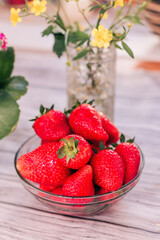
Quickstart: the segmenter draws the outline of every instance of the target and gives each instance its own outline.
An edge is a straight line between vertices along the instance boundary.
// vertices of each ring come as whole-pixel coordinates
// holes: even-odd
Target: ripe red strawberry
[[[48,143],[53,142],[52,140],[44,140],[42,138],[41,142],[41,145]]]
[[[120,155],[124,162],[125,166],[125,173],[124,182],[125,184],[129,182],[137,175],[139,167],[140,161],[140,153],[138,149],[133,143],[127,142],[122,142],[124,143],[120,143],[116,148],[115,151]]]
[[[96,192],[96,195],[99,195],[104,194],[110,192],[108,190],[104,188],[100,188],[100,190]]]
[[[107,150],[102,150],[93,156],[90,162],[91,165],[93,170],[94,178],[95,183],[101,187],[107,189],[105,190],[111,191],[118,190],[122,185],[124,177],[124,171],[125,169],[123,161],[121,158],[115,151],[106,149]]]
[[[99,112],[100,117],[101,119],[102,125],[104,129],[107,133],[109,136],[108,144],[109,143],[115,143],[119,140],[120,136],[119,131],[113,123],[101,112]]]
[[[103,141],[107,141],[108,139],[108,135],[102,126],[99,114],[90,104],[81,104],[81,105],[75,108],[71,113],[69,119],[69,123],[74,133],[75,133],[82,136],[88,140],[93,140],[98,141],[102,140]]]
[[[53,191],[56,187],[54,185],[50,185],[40,184],[39,187],[41,190],[49,192]]]
[[[53,193],[59,195],[63,195],[63,189],[61,185],[60,187],[58,187],[51,191]]]
[[[58,145],[55,141],[51,143],[45,144],[39,147],[33,151],[29,153],[23,155],[18,159],[17,164],[17,168],[21,175],[25,178],[34,182],[35,182],[47,185],[53,185],[56,187],[63,185],[63,184],[66,179],[70,174],[70,170],[66,167],[63,166],[60,162],[56,153],[58,149]]]
[[[92,154],[92,150],[88,142],[82,137],[78,135],[72,134],[73,135],[69,135],[64,138],[60,140],[59,144],[58,157],[60,160],[63,166],[74,169],[78,169],[85,165],[90,159]]]
[[[37,118],[36,119],[33,125],[33,127],[36,133],[41,139],[46,140],[55,141],[59,140],[70,133],[70,129],[68,123],[67,117],[62,112],[52,109],[45,109],[45,108],[41,106],[42,110],[41,111],[41,116]]]
[[[78,196],[76,197],[85,196],[90,196],[94,195],[94,188],[92,180],[93,178],[93,174],[92,167],[89,165],[85,165],[75,173],[68,177],[65,182],[63,186],[63,194],[66,196]]]

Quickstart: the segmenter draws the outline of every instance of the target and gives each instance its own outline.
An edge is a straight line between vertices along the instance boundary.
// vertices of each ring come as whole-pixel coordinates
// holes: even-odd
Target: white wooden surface
[[[67,103],[65,73],[65,58],[60,60],[45,48],[43,52],[37,51],[38,47],[31,51],[27,47],[27,51],[23,49],[23,42],[21,48],[17,47],[16,56],[16,60],[14,74],[24,75],[29,82],[29,87],[27,95],[22,98],[19,102],[21,109],[21,114],[20,121],[16,130],[12,135],[0,141],[0,240],[85,240],[89,239],[110,240],[156,240],[160,239],[160,139],[160,71],[146,71],[135,67],[138,60],[131,60],[126,56],[122,55],[118,56],[117,67],[116,101],[115,108],[115,123],[122,132],[132,137],[136,135],[136,140],[144,152],[146,163],[141,179],[137,186],[120,201],[100,214],[86,218],[65,216],[52,213],[35,199],[23,188],[16,175],[14,168],[14,157],[15,153],[22,143],[33,134],[32,123],[27,121],[37,115],[40,102],[45,106],[49,106],[54,103],[56,109],[63,110]],[[159,53],[158,45],[151,41],[150,49],[143,44],[141,52],[137,49],[143,41],[149,43],[154,37],[145,32],[143,37],[139,30],[139,45],[137,35],[133,36],[137,46],[132,42],[140,60],[145,56],[154,60],[159,58]],[[0,25],[8,30],[8,23],[1,20]],[[151,50],[153,46],[154,51]]]
[[[116,94],[115,122],[121,131],[130,136],[135,136],[145,155],[146,163],[142,178],[135,188],[122,200],[101,214],[85,218],[69,217],[51,213],[45,208],[24,189],[19,182],[14,169],[13,163],[15,152],[24,140],[33,134],[32,123],[27,120],[38,114],[38,109],[40,102],[49,107],[54,102],[56,108],[62,110],[66,105],[66,93],[65,89],[66,85],[65,78],[65,59],[59,60],[51,53],[34,53],[32,52],[16,51],[17,56],[14,74],[21,74],[26,76],[30,83],[27,95],[19,101],[22,111],[19,125],[14,133],[0,142],[0,240],[22,240],[35,239],[40,240],[59,239],[63,240],[70,239],[107,239],[116,240],[121,239],[132,240],[143,239],[148,240],[160,238],[160,154],[159,146],[160,132],[160,85],[159,72],[148,72],[139,69],[135,69],[132,61],[122,57],[118,58]]]

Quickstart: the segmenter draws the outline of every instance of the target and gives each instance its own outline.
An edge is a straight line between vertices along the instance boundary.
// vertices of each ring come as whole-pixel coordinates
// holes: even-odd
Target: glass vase
[[[94,48],[93,52],[89,52],[86,56],[77,60],[71,60],[71,66],[67,67],[67,83],[68,105],[69,108],[73,106],[77,100],[82,101],[86,100],[90,101],[94,99],[95,100],[94,104],[97,110],[103,112],[112,122],[114,115],[114,106],[115,84],[115,80],[116,58],[116,54],[115,47],[111,46],[110,48]],[[78,54],[78,50],[70,46],[69,53],[71,59]]]

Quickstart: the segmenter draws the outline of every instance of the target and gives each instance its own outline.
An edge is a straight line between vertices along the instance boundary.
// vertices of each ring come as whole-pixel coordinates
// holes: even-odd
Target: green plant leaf
[[[100,151],[101,150],[105,150],[106,148],[106,147],[103,142],[104,141],[100,141],[99,146]]]
[[[58,55],[56,56],[61,57],[62,53],[65,51],[65,36],[61,33],[54,33],[55,41],[53,48],[53,51]]]
[[[0,139],[1,139],[10,134],[15,128],[18,122],[20,113],[19,107],[15,100],[13,99],[9,93],[4,90],[0,90]]]
[[[73,60],[77,60],[85,56],[89,51],[90,50],[85,49],[81,51],[77,56],[73,58]]]
[[[100,5],[96,5],[90,8],[92,9],[89,10],[90,12],[96,9],[102,7]]]
[[[128,53],[130,57],[134,58],[134,55],[132,51],[128,45],[124,42],[122,40],[122,45],[124,50]]]
[[[70,32],[69,34],[68,41],[72,43],[83,42],[83,43],[88,40],[89,40],[89,35],[84,32],[82,32],[78,30],[79,31],[74,32]]]
[[[123,142],[125,142],[125,138],[124,134],[121,134],[120,139],[121,144]]]
[[[40,105],[40,106],[39,110],[41,115],[43,115],[45,109],[43,105]]]
[[[51,25],[47,27],[42,33],[42,37],[46,36],[50,36],[48,35],[53,34],[53,25]]]
[[[62,19],[59,14],[58,12],[56,18],[58,19],[55,20],[55,24],[56,23],[64,30],[66,30],[66,28]]]
[[[114,46],[119,49],[122,50],[122,48],[116,43],[114,43]]]
[[[26,81],[24,77],[20,76],[13,76],[10,80],[8,84],[9,85],[6,85],[4,89],[16,100],[20,99],[20,97],[24,95],[27,91],[28,82]]]
[[[131,143],[133,143],[135,139],[135,137],[133,137],[133,138],[126,141],[126,142]]]
[[[14,54],[14,49],[10,47],[7,47],[9,48],[5,51],[0,51],[0,86],[2,89],[3,85],[5,85],[9,80],[9,78],[12,72],[14,64],[15,57]]]
[[[118,145],[118,143],[113,143],[111,144],[113,147],[117,147]]]
[[[119,18],[120,17],[123,10],[123,8],[119,8],[121,9],[117,10],[116,14],[116,18]]]
[[[98,150],[94,148],[92,148],[93,151],[96,155],[98,152]]]
[[[81,142],[77,139],[74,140],[75,148],[79,147],[78,146],[78,143]]]

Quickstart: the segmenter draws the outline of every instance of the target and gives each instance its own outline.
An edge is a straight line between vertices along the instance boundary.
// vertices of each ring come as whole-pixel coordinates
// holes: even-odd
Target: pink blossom
[[[6,36],[2,33],[0,33],[0,50],[3,50],[1,49],[6,50],[7,50],[7,40]]]

